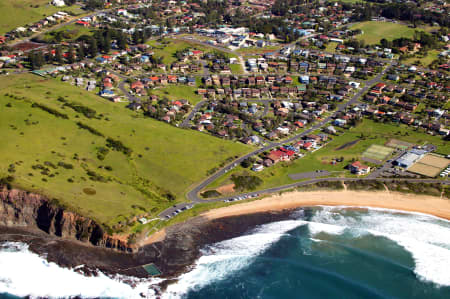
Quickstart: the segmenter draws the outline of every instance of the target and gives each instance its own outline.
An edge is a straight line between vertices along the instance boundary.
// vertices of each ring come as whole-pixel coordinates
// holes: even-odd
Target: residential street
[[[348,107],[357,103],[361,96],[365,94],[372,86],[380,82],[384,74],[396,63],[392,61],[384,70],[371,80],[365,82],[365,86],[354,95],[349,101],[338,106],[337,110],[332,114],[310,128],[285,140],[262,147],[237,159],[223,167],[217,172],[207,178],[202,182],[187,193],[187,197],[191,202],[187,203],[183,203],[162,212],[159,216],[164,217],[171,214],[175,211],[187,206],[192,206],[198,203],[223,201],[237,196],[232,196],[224,197],[208,200],[202,200],[198,195],[200,191],[217,179],[246,159],[253,156],[280,146],[284,144],[290,143],[307,135],[316,130],[322,128],[330,122],[339,112],[344,111]],[[246,193],[238,196],[251,196],[263,194],[267,194],[315,183],[319,182],[334,181],[343,181],[374,180],[382,182],[389,182],[395,180],[401,181],[416,182],[450,184],[448,180],[445,181],[434,179],[395,178],[395,179],[379,177],[381,173],[393,165],[390,161],[379,168],[366,178],[316,178],[309,180],[262,190]],[[201,104],[199,102],[188,117],[191,119]],[[396,157],[400,156],[404,152],[400,152]],[[268,102],[271,100],[260,100]],[[183,122],[184,126],[188,123]]]

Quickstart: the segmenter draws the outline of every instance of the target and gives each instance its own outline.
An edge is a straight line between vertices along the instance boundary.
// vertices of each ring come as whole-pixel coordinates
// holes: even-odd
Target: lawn
[[[170,64],[178,60],[175,56],[176,51],[183,50],[187,48],[194,50],[201,50],[205,51],[207,48],[197,44],[179,40],[168,39],[164,39],[161,41],[151,40],[146,43],[153,47],[152,48],[155,57],[162,57],[165,64]]]
[[[280,45],[276,45],[272,46],[258,47],[254,47],[240,48],[235,51],[238,52],[242,54],[261,53],[275,51],[281,49],[282,46]]]
[[[243,168],[239,166],[218,179],[204,189],[209,190],[231,183],[230,178],[232,174],[237,174],[246,172],[261,178],[264,182],[257,189],[264,189],[296,182],[288,177],[289,174],[314,171],[319,169],[331,171],[333,176],[350,176],[350,173],[344,169],[352,159],[362,159],[363,153],[373,145],[383,145],[389,140],[393,138],[404,141],[422,145],[426,143],[431,143],[437,146],[437,152],[443,154],[450,154],[450,144],[439,137],[415,131],[402,125],[385,124],[379,123],[369,120],[364,120],[364,122],[358,126],[347,131],[343,134],[336,137],[324,147],[312,153],[308,153],[303,157],[292,162],[280,163],[274,166],[267,168],[260,172],[254,172]],[[333,158],[340,158],[344,158],[344,161],[333,165],[330,163]]]
[[[191,105],[195,105],[203,99],[200,95],[196,94],[197,87],[190,86],[184,85],[171,85],[166,87],[151,89],[151,93],[161,97],[159,98],[166,97],[170,100],[177,100],[184,99],[188,100]]]
[[[218,166],[226,160],[249,151],[249,147],[190,130],[179,129],[161,122],[143,117],[141,113],[132,111],[73,86],[59,82],[55,79],[45,79],[28,74],[3,77],[0,83],[0,126],[4,142],[0,143],[0,177],[11,175],[15,177],[14,185],[30,191],[35,191],[56,199],[78,212],[111,226],[122,220],[131,219],[134,215],[147,214],[150,218],[176,202],[185,201],[184,195],[190,187],[207,176],[207,171]],[[84,108],[76,110],[65,105],[58,97],[63,97],[66,103],[75,103]],[[168,200],[167,191],[175,195],[175,200]],[[101,148],[108,148],[109,152],[101,157]],[[89,118],[86,113],[93,110],[96,116]],[[79,128],[78,121],[90,129]],[[33,102],[46,108],[32,107]],[[54,113],[59,113],[68,117],[56,117]],[[106,139],[112,137],[115,147]],[[47,108],[55,110],[52,115]]]
[[[20,26],[23,26],[29,23],[35,22],[47,16],[59,11],[64,11],[81,12],[79,6],[65,7],[56,7],[49,4],[50,0],[0,0],[0,11],[2,12],[2,16],[0,20],[0,35],[1,35]]]
[[[329,43],[328,43],[325,50],[326,52],[335,53],[336,49],[336,48],[338,44],[337,42],[331,42]]]
[[[364,32],[356,37],[357,39],[364,40],[366,44],[378,44],[380,40],[384,38],[388,40],[391,40],[402,37],[409,38],[413,37],[415,30],[424,30],[417,28],[411,28],[406,25],[388,22],[370,21],[358,23],[351,27],[351,29],[360,29]]]
[[[230,64],[230,67],[232,74],[243,74],[242,65],[240,64]]]

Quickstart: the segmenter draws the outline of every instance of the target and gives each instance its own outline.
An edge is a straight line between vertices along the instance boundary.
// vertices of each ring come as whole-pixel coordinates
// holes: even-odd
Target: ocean
[[[450,298],[450,221],[419,213],[409,213],[384,209],[322,206],[302,209],[293,212],[289,220],[270,223],[259,226],[238,237],[209,245],[202,250],[202,255],[188,272],[181,275],[176,283],[169,285],[162,298],[431,298]],[[63,269],[28,251],[27,246],[20,243],[5,243],[0,248],[0,294],[23,296],[68,297],[73,296],[119,298],[139,298],[141,294],[152,298],[152,293],[147,287],[161,280],[135,281],[135,289],[124,283],[124,277],[109,277],[102,275],[95,277],[85,277],[70,269]]]

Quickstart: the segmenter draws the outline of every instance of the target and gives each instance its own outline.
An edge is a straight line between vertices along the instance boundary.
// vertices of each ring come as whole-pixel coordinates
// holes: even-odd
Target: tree
[[[98,52],[98,48],[97,41],[95,38],[91,38],[89,41],[89,53],[91,57],[95,57],[96,56]]]
[[[41,51],[37,52],[33,51],[28,55],[28,59],[31,67],[34,71],[34,69],[39,69],[41,66],[45,64],[45,60],[42,52]]]
[[[118,35],[117,42],[118,40],[118,48],[122,50],[126,49],[126,44],[127,42],[126,37],[123,32],[120,31]]]
[[[107,32],[106,30],[105,37],[103,43],[103,52],[108,54],[111,49],[111,34],[109,30]]]
[[[68,58],[67,56],[68,62],[69,64],[73,64],[75,61],[75,50],[73,45],[71,44],[69,47],[68,54]]]
[[[57,46],[55,50],[55,61],[61,64],[63,63],[62,52],[62,50],[60,46]]]
[[[80,60],[84,59],[86,55],[85,53],[86,53],[85,49],[85,45],[83,42],[79,44],[79,49],[78,47],[77,54],[78,60]]]

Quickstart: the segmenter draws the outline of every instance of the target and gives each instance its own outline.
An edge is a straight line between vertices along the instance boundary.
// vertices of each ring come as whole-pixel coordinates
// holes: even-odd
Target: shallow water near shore
[[[169,286],[162,298],[363,298],[450,298],[450,221],[418,213],[407,213],[391,210],[368,208],[328,207],[301,208],[291,213],[290,219],[261,225],[238,237],[209,245],[202,249],[202,255],[190,271],[180,276],[178,282]],[[75,296],[113,298],[138,298],[143,294],[154,297],[147,287],[156,281],[136,281],[133,289],[119,277],[111,278],[101,274],[96,277],[85,277],[71,270],[61,268],[30,252],[23,243],[5,243],[0,248],[0,298],[5,294],[62,297]]]

